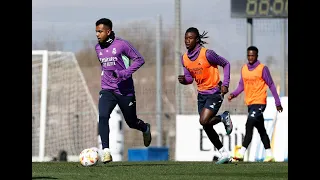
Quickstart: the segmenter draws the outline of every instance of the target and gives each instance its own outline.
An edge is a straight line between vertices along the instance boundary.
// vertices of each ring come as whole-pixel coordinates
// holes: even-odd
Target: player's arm
[[[206,53],[206,57],[208,60],[210,64],[215,64],[220,66],[223,67],[224,77],[222,84],[222,86],[229,87],[230,79],[230,65],[229,61],[227,61],[224,57],[220,56],[215,52],[213,50],[207,49]]]
[[[262,73],[262,77],[264,81],[265,81],[269,88],[275,100],[275,105],[277,106],[281,106],[281,102],[278,94],[273,80],[271,76],[271,74],[267,66],[264,66],[263,72]]]
[[[244,88],[244,86],[242,76],[240,72],[240,78],[237,88],[231,93],[230,94],[231,98],[235,98],[236,97],[241,93],[243,92]]]
[[[99,54],[97,49],[98,45],[98,43],[95,47],[95,49],[98,62],[99,60],[101,72],[101,77],[104,73],[103,70],[103,66],[99,58],[99,55],[97,54]]]
[[[99,44],[96,44],[95,49],[96,54],[97,58],[97,59],[99,62],[101,66],[101,71],[102,69],[102,64],[99,58],[99,54],[98,56],[99,52],[98,48]]]
[[[124,79],[124,80],[130,77],[136,71],[145,63],[144,59],[140,53],[127,41],[126,40],[122,40],[122,44],[123,52],[121,52],[131,60],[133,61],[131,65],[126,69],[120,70],[115,70],[117,77]]]
[[[183,68],[184,74],[185,75],[179,75],[179,77],[178,78],[180,83],[185,85],[192,84],[194,79],[191,75],[189,71],[184,65],[183,60],[183,56],[181,56],[181,63]]]

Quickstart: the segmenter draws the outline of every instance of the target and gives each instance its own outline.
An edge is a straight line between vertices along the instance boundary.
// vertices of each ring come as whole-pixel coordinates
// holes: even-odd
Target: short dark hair
[[[102,24],[109,27],[111,30],[113,25],[111,20],[106,18],[102,18],[100,19],[97,21],[95,22],[97,23],[95,23],[97,27],[99,25]]]
[[[258,54],[258,48],[254,46],[251,46],[247,48],[247,51],[253,50],[251,51],[256,51],[257,56]]]

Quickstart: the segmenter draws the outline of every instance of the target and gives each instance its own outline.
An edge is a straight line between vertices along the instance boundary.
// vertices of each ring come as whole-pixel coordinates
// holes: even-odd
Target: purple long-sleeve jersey
[[[281,102],[275,86],[271,75],[269,70],[267,66],[264,66],[263,70],[262,75],[263,80],[265,81],[269,88],[275,100],[275,105],[277,106],[281,105]],[[244,90],[244,86],[242,77],[242,73],[241,75],[238,86],[231,94],[232,94],[236,97]],[[252,65],[248,63],[247,64],[249,71],[251,71],[255,69],[260,63],[260,61],[258,60],[253,64]]]
[[[140,68],[144,63],[144,59],[138,51],[127,41],[120,38],[116,37],[110,46],[106,48],[102,48],[98,43],[95,47],[96,53],[99,60],[101,64],[101,71],[102,69],[101,77],[101,88],[105,90],[109,90],[119,94],[131,96],[135,93],[133,80],[131,75]],[[117,78],[113,76],[113,72],[117,73]]]
[[[206,57],[210,64],[217,65],[223,67],[224,77],[222,84],[222,86],[224,86],[229,87],[230,79],[230,63],[224,58],[220,56],[212,50],[208,49],[207,49],[206,53]],[[194,49],[194,50],[190,52],[188,50],[187,54],[188,58],[193,61],[196,60],[200,52],[201,48],[202,47],[198,44]],[[185,66],[184,68],[183,59],[183,55],[181,58],[181,62],[183,67],[185,78],[186,79],[185,84],[190,84],[192,83],[194,79],[191,75],[189,71]],[[200,94],[212,94],[218,92],[220,92],[220,89],[217,87],[203,91],[199,91]]]

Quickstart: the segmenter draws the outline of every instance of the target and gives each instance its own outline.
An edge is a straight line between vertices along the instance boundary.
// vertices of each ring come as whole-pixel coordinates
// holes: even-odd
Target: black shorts
[[[266,105],[264,104],[251,104],[253,105],[249,105],[248,108],[248,118],[253,119],[254,119],[258,120],[262,118],[263,120],[263,112],[265,111]]]
[[[215,115],[217,114],[222,104],[223,100],[223,95],[219,94],[221,93],[213,94],[202,94],[198,93],[198,98],[197,96],[198,102],[198,113],[200,114],[203,108],[205,108],[209,109],[215,113]]]

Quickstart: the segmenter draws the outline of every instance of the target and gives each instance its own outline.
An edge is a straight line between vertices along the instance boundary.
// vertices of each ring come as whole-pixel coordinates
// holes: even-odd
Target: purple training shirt
[[[109,90],[114,92],[118,94],[131,96],[135,93],[134,89],[134,85],[132,77],[132,74],[140,68],[144,63],[144,59],[138,51],[134,48],[132,46],[129,42],[120,38],[116,37],[110,46],[106,48],[102,48],[98,43],[95,47],[96,53],[99,60],[101,64],[101,71],[102,69],[101,78],[101,88],[104,90]],[[117,79],[111,74],[116,71]],[[132,60],[132,64],[130,64],[130,60]]]
[[[222,86],[224,86],[229,87],[230,77],[230,63],[224,58],[215,53],[213,50],[207,49],[206,53],[206,57],[210,64],[214,64],[223,67],[224,77],[222,84]],[[193,61],[196,60],[199,55],[201,49],[201,45],[198,44],[194,49],[194,50],[190,52],[188,50],[187,54],[188,58]],[[185,75],[186,83],[184,84],[190,84],[192,83],[194,79],[191,75],[187,68],[183,65],[183,55],[181,58],[181,62],[183,66],[184,74]],[[210,89],[203,91],[199,91],[200,94],[212,94],[218,92],[220,93],[220,88],[219,90],[218,86],[211,89]]]
[[[263,80],[265,81],[269,88],[275,100],[276,107],[277,106],[281,105],[280,99],[275,86],[269,70],[267,66],[264,66],[263,70],[262,75]],[[232,94],[236,97],[244,90],[244,86],[242,77],[242,73],[241,72],[240,80],[238,86],[231,94]],[[251,71],[255,69],[260,63],[260,62],[258,59],[254,64],[250,65],[251,64],[247,63],[248,69]]]

